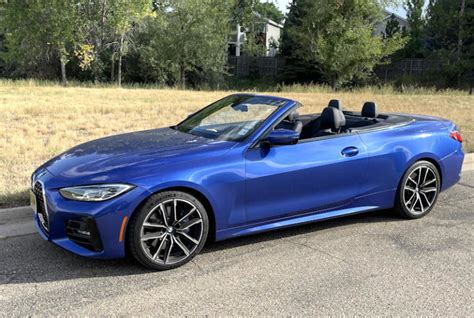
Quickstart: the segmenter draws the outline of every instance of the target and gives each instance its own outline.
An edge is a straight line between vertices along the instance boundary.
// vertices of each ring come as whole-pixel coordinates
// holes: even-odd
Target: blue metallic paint
[[[267,142],[269,146],[270,145],[284,145],[293,144],[297,143],[300,137],[300,133],[297,132],[293,130],[285,129],[278,129],[273,131],[261,142]]]
[[[96,258],[117,258],[125,255],[124,242],[119,241],[120,226],[124,217],[130,218],[139,205],[151,194],[170,188],[189,189],[198,192],[208,200],[214,216],[217,240],[377,209],[393,207],[396,190],[403,174],[412,163],[420,159],[429,159],[439,166],[442,177],[442,190],[447,189],[459,180],[464,155],[460,144],[447,136],[454,127],[450,121],[414,115],[411,123],[390,128],[303,141],[295,145],[286,145],[263,148],[256,143],[276,122],[300,104],[288,99],[286,104],[273,113],[259,128],[243,142],[217,141],[182,133],[169,128],[165,128],[107,137],[80,145],[47,162],[36,171],[33,177],[43,174],[40,178],[44,185],[51,222],[49,237],[38,227],[42,237],[76,254]],[[95,183],[127,183],[135,185],[134,189],[116,198],[102,202],[83,202],[64,199],[59,193],[59,188]],[[104,247],[102,252],[93,252],[67,239],[64,226],[67,220],[79,216],[95,218]],[[357,155],[345,157],[342,151],[349,146],[357,148]]]

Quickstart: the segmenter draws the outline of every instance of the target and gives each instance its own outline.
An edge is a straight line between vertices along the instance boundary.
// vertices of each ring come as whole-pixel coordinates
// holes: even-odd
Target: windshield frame
[[[240,142],[244,141],[249,138],[257,132],[264,125],[273,118],[275,114],[279,112],[282,108],[286,108],[286,106],[292,101],[285,98],[272,96],[252,94],[233,94],[224,97],[216,101],[194,113],[191,114],[185,119],[176,125],[169,128],[171,128],[180,132],[193,135],[199,137],[216,140],[235,142]],[[202,134],[197,134],[190,131],[182,128],[183,125],[192,120],[196,117],[209,110],[209,108],[215,107],[227,99],[234,98],[240,98],[264,98],[272,100],[281,104],[279,105],[274,105],[275,109],[251,129],[250,129],[248,133],[241,137],[233,138],[228,138],[228,136],[222,135],[215,138],[211,136],[206,136]],[[222,108],[229,107],[230,106],[225,106]]]

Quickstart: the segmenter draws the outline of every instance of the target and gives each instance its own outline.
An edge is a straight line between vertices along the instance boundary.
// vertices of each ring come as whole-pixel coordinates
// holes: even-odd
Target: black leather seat
[[[370,118],[377,118],[378,116],[378,111],[376,103],[368,101],[364,103],[361,114],[363,117]]]
[[[298,112],[294,111],[289,114],[283,121],[279,123],[275,129],[286,129],[293,130],[301,134],[302,129],[303,125],[302,121],[298,120],[298,116],[299,116]]]
[[[339,134],[341,131],[343,126],[345,126],[346,122],[345,116],[342,111],[336,108],[332,107],[326,107],[323,111],[320,118],[320,124],[319,128],[312,137],[319,137],[323,136]]]
[[[332,107],[337,109],[341,111],[343,111],[343,109],[342,105],[340,101],[335,99],[333,99],[329,101],[328,106],[328,107]]]

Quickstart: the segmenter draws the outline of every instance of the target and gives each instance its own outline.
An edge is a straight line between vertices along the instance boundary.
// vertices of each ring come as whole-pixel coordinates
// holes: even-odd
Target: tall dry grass
[[[28,81],[0,81],[0,207],[5,207],[26,204],[30,174],[36,167],[49,158],[79,143],[107,135],[171,125],[183,119],[190,113],[228,94],[228,91],[186,91],[171,89],[158,89],[134,87],[126,88],[116,88],[107,84],[101,87],[85,86],[63,88],[59,85],[44,82]],[[474,152],[474,97],[461,92],[444,92],[437,94],[433,91],[417,91],[412,94],[403,94],[392,92],[388,88],[378,89],[367,89],[351,92],[333,92],[329,88],[307,87],[284,87],[282,92],[272,94],[298,100],[305,106],[301,112],[319,112],[327,103],[329,99],[336,98],[340,99],[347,110],[359,110],[364,101],[373,100],[377,102],[382,112],[397,112],[426,114],[444,117],[455,121],[461,128],[465,143],[465,148]]]

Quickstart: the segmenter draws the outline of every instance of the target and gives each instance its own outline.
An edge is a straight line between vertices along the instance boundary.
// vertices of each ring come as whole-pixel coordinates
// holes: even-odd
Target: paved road
[[[74,256],[44,241],[37,234],[15,235],[28,232],[28,221],[21,218],[16,222],[11,216],[3,216],[0,243],[0,313],[8,316],[73,314],[106,315],[114,314],[179,315],[207,314],[212,315],[342,315],[411,315],[466,316],[472,315],[474,276],[473,270],[474,222],[474,172],[465,172],[461,183],[441,195],[439,203],[430,215],[420,220],[406,221],[395,218],[385,211],[335,220],[208,245],[193,263],[169,272],[151,272],[130,261],[95,261]],[[8,227],[15,222],[21,224],[7,234]]]

